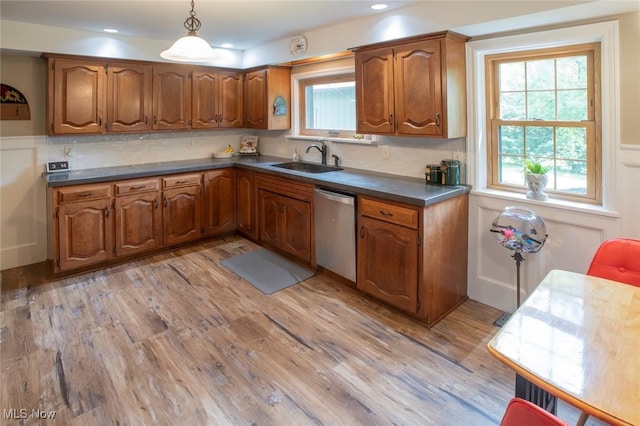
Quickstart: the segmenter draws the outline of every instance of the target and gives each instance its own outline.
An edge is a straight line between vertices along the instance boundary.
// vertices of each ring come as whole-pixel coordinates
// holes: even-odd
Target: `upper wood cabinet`
[[[106,62],[91,62],[75,60],[48,58],[48,96],[47,109],[49,134],[73,134],[100,133],[104,132],[106,123]]]
[[[193,86],[192,103],[192,128],[240,128],[243,124],[243,77],[241,73],[235,72],[200,70],[193,73],[192,82]]]
[[[451,32],[444,32],[405,39],[401,41],[387,42],[355,49],[357,132],[368,134],[407,135],[452,138],[466,136],[466,90],[465,67],[465,44],[467,37]]]
[[[145,131],[151,129],[152,106],[152,65],[109,63],[107,69],[107,131],[116,132],[124,132]]]
[[[153,67],[153,129],[160,130],[169,130],[188,129],[191,125],[191,101],[192,97],[191,80],[191,73],[190,68],[176,65],[158,65]]]
[[[291,69],[287,67],[268,67],[247,72],[245,78],[245,127],[257,129],[278,130],[285,130],[291,127],[290,109],[291,95]]]

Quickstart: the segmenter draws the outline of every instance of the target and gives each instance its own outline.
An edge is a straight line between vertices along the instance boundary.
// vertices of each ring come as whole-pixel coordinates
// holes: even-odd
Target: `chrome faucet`
[[[308,154],[311,148],[315,148],[321,153],[322,157],[321,159],[322,165],[327,165],[327,159],[328,149],[326,144],[322,141],[317,141],[321,143],[321,148],[318,146],[314,144],[308,146],[305,152]]]

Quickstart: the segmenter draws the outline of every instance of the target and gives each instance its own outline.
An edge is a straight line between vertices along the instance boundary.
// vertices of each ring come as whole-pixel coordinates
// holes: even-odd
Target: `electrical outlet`
[[[388,146],[381,146],[382,158],[385,159],[389,159],[390,155],[390,147]]]
[[[47,172],[51,172],[68,171],[69,169],[69,162],[67,161],[59,161],[57,162],[48,162],[47,165]]]

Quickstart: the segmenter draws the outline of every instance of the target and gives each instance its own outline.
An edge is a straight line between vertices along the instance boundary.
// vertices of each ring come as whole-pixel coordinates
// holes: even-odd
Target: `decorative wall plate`
[[[27,100],[21,92],[13,87],[5,84],[0,84],[0,119],[5,120],[30,120],[30,109]]]

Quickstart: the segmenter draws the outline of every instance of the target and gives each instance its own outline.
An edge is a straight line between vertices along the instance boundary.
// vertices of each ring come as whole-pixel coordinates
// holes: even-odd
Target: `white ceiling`
[[[266,44],[307,30],[386,12],[409,5],[419,1],[385,1],[389,8],[382,12],[372,10],[369,6],[378,0],[295,0],[283,1],[261,0],[256,1],[244,0],[225,1],[221,0],[195,0],[196,17],[202,22],[202,28],[197,33],[215,47],[226,43],[232,43],[235,49],[244,50]],[[139,37],[171,42],[187,33],[183,25],[191,9],[190,0],[138,0],[128,1],[110,0],[68,1],[46,0],[0,0],[0,17],[5,20],[99,32],[106,27],[119,29],[119,35]]]

